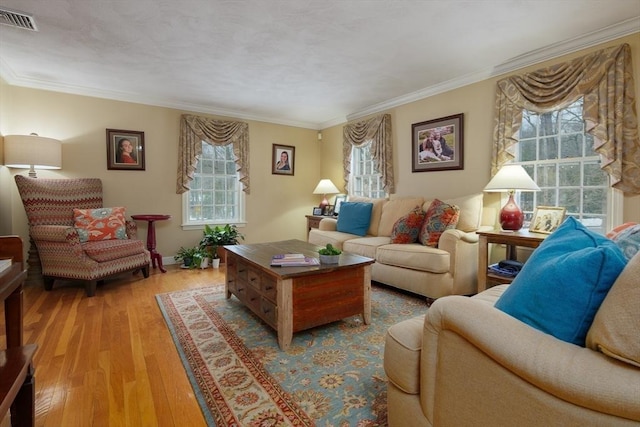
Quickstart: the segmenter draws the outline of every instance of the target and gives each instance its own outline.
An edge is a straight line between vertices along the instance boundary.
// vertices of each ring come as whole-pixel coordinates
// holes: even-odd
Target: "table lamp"
[[[521,229],[524,222],[524,215],[522,211],[515,201],[513,196],[516,190],[523,191],[540,191],[540,189],[527,173],[521,165],[508,164],[503,166],[498,172],[490,181],[484,189],[487,192],[509,192],[509,199],[500,212],[500,224],[503,230],[517,231]]]
[[[329,203],[326,196],[328,194],[336,194],[340,192],[336,186],[332,182],[330,179],[322,179],[316,187],[313,192],[313,194],[323,194],[323,199],[319,206],[324,211],[326,207]]]
[[[37,178],[35,169],[61,169],[62,161],[62,155],[61,142],[51,138],[41,137],[35,134],[29,135],[8,135],[4,137],[4,160],[5,166],[12,168],[25,168],[29,169],[29,176],[33,178]]]

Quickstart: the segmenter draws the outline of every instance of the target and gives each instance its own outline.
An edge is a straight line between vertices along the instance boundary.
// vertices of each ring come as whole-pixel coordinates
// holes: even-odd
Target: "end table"
[[[139,215],[132,215],[133,220],[148,221],[147,238],[147,248],[151,254],[152,266],[155,270],[157,261],[158,267],[163,274],[167,271],[163,266],[161,255],[156,250],[155,221],[167,220],[171,218],[171,215],[155,214],[143,214]]]

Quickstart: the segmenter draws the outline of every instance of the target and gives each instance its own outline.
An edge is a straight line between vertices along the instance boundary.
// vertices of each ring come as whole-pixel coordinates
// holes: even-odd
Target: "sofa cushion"
[[[435,199],[426,211],[424,221],[419,233],[418,239],[423,245],[437,247],[440,237],[445,230],[455,228],[458,222],[460,210],[457,206],[448,204],[437,199]]]
[[[620,250],[610,239],[590,231],[571,216],[570,217],[536,249],[510,286],[496,303],[496,307],[527,324],[559,339],[579,345],[584,346],[587,332],[602,301],[627,262]]]
[[[415,244],[390,244],[381,246],[377,248],[375,259],[377,263],[433,273],[447,273],[450,269],[450,256],[449,252],[443,250],[414,243]]]
[[[371,203],[357,202],[342,202],[336,228],[340,232],[348,233],[360,236],[365,236],[369,227],[373,205]]]
[[[349,196],[348,201],[359,202],[372,203],[373,207],[372,208],[371,218],[369,228],[366,235],[377,236],[379,227],[383,204],[387,201],[387,199],[379,198],[370,198],[355,196]]]
[[[628,263],[613,285],[596,314],[592,325],[587,335],[586,343],[589,348],[601,351],[609,356],[634,365],[640,367],[640,341],[639,337],[640,329],[640,252],[638,252]]]
[[[343,243],[342,249],[347,252],[367,257],[375,259],[377,248],[380,246],[385,245],[390,243],[390,237],[384,237],[366,236],[368,237],[354,238],[348,240]]]
[[[451,205],[459,206],[460,212],[459,219],[456,228],[463,231],[468,232],[476,231],[480,226],[482,221],[483,203],[483,193],[478,193],[473,195],[447,199],[443,199],[443,201]]]
[[[130,262],[129,257],[144,253],[145,251],[145,244],[140,240],[119,240],[90,241],[84,244],[83,249],[87,256],[97,262],[106,262],[120,259],[124,259],[126,263]],[[126,266],[123,263],[123,268]]]
[[[398,198],[387,201],[383,204],[382,209],[380,223],[377,235],[380,236],[391,236],[393,227],[397,220],[408,213],[414,208],[423,204],[424,199],[420,197],[409,197],[405,198]]]
[[[126,228],[125,207],[118,207],[108,208],[104,207],[95,209],[73,209],[74,221],[74,226],[77,230],[81,242],[105,240],[118,239],[128,239],[126,232]]]
[[[425,218],[425,213],[420,206],[416,206],[414,209],[404,216],[398,219],[394,225],[392,231],[390,238],[392,243],[403,244],[414,243],[418,240],[418,236]]]
[[[612,229],[606,236],[618,245],[627,259],[630,260],[634,255],[640,251],[640,224],[633,222],[628,222]]]

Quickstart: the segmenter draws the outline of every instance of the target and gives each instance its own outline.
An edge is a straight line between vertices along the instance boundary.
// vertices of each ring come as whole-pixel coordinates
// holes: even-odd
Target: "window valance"
[[[636,109],[634,81],[632,71],[631,52],[628,43],[601,50],[573,60],[529,73],[509,77],[498,81],[495,105],[494,145],[492,159],[492,176],[505,163],[514,158],[513,145],[518,139],[523,109],[542,113],[566,107],[578,99],[584,97],[583,115],[587,132],[594,136],[594,149],[602,156],[601,168],[610,175],[612,187],[633,194],[640,194],[640,147]]]
[[[177,183],[177,195],[190,190],[189,183],[193,178],[197,163],[197,158],[202,152],[201,142],[204,141],[215,146],[221,146],[232,144],[235,158],[244,192],[249,194],[249,139],[248,124],[244,122],[225,121],[184,114],[181,119],[180,129]]]
[[[391,130],[391,114],[382,114],[369,119],[354,123],[345,125],[343,129],[343,166],[344,180],[348,183],[349,177],[351,170],[351,155],[352,147],[360,147],[371,141],[371,155],[382,177],[383,187],[387,193],[394,193],[393,154]]]

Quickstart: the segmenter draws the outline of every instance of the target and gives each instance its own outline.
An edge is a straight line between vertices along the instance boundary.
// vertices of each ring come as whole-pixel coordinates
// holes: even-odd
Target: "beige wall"
[[[171,221],[157,223],[158,251],[165,256],[172,256],[179,247],[196,244],[202,234],[200,230],[183,231],[181,227],[181,196],[175,193],[179,117],[184,112],[171,109],[9,86],[0,81],[0,135],[34,133],[59,139],[63,142],[63,169],[59,171],[39,171],[39,177],[97,177],[103,180],[106,205],[124,205],[129,213],[165,213],[174,216]],[[432,197],[454,197],[482,191],[488,181],[493,129],[493,107],[496,77],[391,109],[394,145],[394,161],[397,195],[426,195]],[[320,178],[330,178],[339,188],[343,188],[342,163],[342,125],[322,130],[322,141],[317,140],[317,131],[248,120],[250,130],[251,194],[247,198],[247,226],[242,229],[248,243],[288,238],[306,239],[306,223],[304,218],[319,201],[319,197],[311,193]],[[411,173],[411,125],[415,123],[464,112],[464,170]],[[145,131],[146,171],[107,171],[105,132],[106,128]],[[27,172],[0,166],[0,234],[15,233],[27,237],[26,217],[13,181],[13,174]],[[635,34],[630,36],[518,71],[522,72],[578,56],[597,49],[622,43],[630,43],[632,50],[637,96],[640,100],[640,36]],[[271,175],[271,148],[274,143],[295,146],[295,176]],[[640,221],[640,196],[627,196],[624,200],[624,221]],[[485,194],[485,205],[499,205],[498,195]],[[141,238],[145,237],[146,225],[141,224]]]
[[[394,108],[388,111],[392,116],[393,149],[396,190],[396,196],[417,195],[424,195],[432,197],[455,197],[480,192],[490,179],[490,165],[494,123],[494,103],[496,82],[505,75],[483,81]],[[411,124],[464,112],[464,170],[412,173],[411,168],[411,151],[412,145]],[[339,187],[344,184],[341,170],[335,166],[342,159],[338,155],[342,149],[342,125],[323,130],[323,150],[321,170],[324,177],[331,178]],[[533,70],[610,46],[627,43],[631,46],[636,87],[636,97],[640,100],[640,32],[636,34],[553,60],[517,71],[515,74]],[[624,201],[623,221],[640,221],[640,196],[625,196]],[[485,205],[500,206],[499,194],[494,193],[485,193]]]
[[[0,131],[2,135],[36,133],[61,140],[63,144],[63,169],[58,171],[38,171],[38,177],[62,178],[77,177],[97,177],[103,180],[105,206],[125,205],[128,214],[159,213],[172,215],[172,220],[157,223],[158,251],[164,256],[172,256],[180,246],[194,246],[203,234],[201,230],[184,231],[181,227],[182,210],[181,195],[176,194],[177,146],[181,111],[163,108],[4,85],[0,86]],[[312,206],[319,203],[318,197],[312,194],[320,175],[319,167],[320,145],[317,139],[317,131],[248,120],[250,136],[251,192],[246,198],[247,225],[240,230],[246,237],[246,242],[251,243],[290,238],[306,239],[306,225],[305,214],[310,214]],[[106,170],[106,128],[145,131],[146,171]],[[12,169],[0,166],[0,226],[3,234],[16,233],[26,238],[28,234],[25,213],[13,180],[15,173],[26,174],[26,170]],[[271,175],[272,147],[274,143],[295,146],[295,176]],[[146,223],[140,223],[141,239],[146,237]]]

